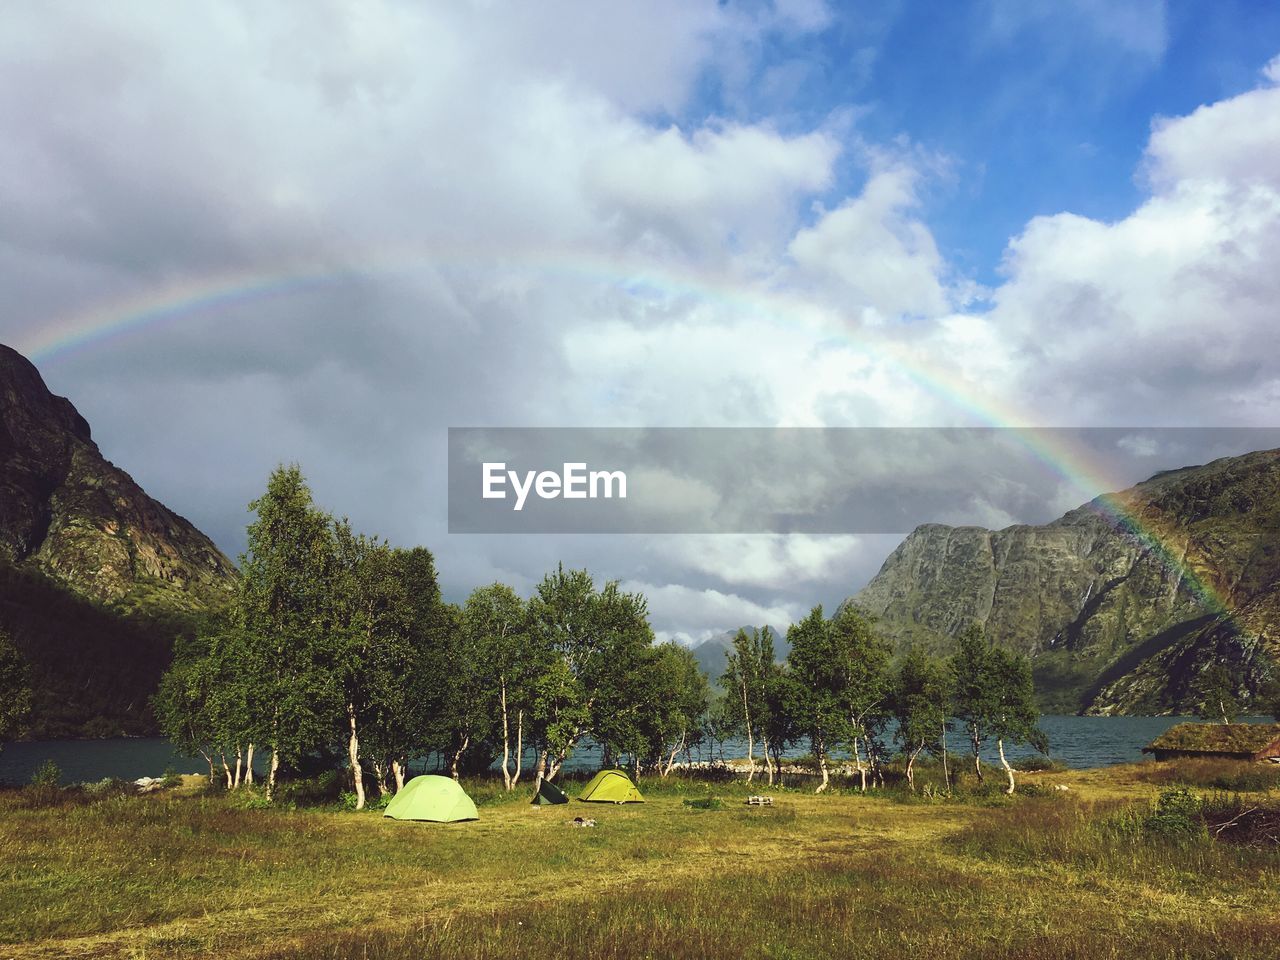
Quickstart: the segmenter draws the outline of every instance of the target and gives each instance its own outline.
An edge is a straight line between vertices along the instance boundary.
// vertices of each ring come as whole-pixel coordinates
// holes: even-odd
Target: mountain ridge
[[[881,628],[900,651],[911,645],[945,653],[956,633],[971,621],[982,624],[994,641],[1030,655],[1046,708],[1095,713],[1170,713],[1192,707],[1197,676],[1213,661],[1229,666],[1245,703],[1257,697],[1274,676],[1280,608],[1280,451],[1272,449],[1161,472],[1129,489],[1095,499],[1044,525],[1015,525],[998,530],[930,524],[919,525],[888,557],[876,576],[852,599],[877,617]],[[1201,581],[1231,614],[1225,617],[1196,587]],[[1114,505],[1125,520],[1115,524],[1108,515]]]

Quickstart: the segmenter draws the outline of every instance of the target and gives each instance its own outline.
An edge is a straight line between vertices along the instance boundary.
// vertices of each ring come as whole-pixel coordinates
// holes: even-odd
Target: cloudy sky
[[[1280,5],[1256,0],[1022,2],[569,2],[13,3],[0,6],[0,340],[25,352],[90,421],[103,452],[235,556],[242,548],[245,507],[278,461],[300,462],[320,503],[366,530],[435,550],[449,597],[499,578],[524,591],[559,560],[646,591],[659,633],[693,639],[747,622],[784,624],[814,601],[832,604],[866,582],[897,539],[883,536],[449,536],[444,495],[448,426],[1271,426],[1280,423]],[[1073,504],[1101,491],[1066,475],[1058,495]],[[1153,450],[1152,472],[1175,463]]]

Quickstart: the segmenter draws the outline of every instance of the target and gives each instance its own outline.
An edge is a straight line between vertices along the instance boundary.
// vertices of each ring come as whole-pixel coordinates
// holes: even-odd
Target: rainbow
[[[1201,606],[1218,615],[1229,615],[1230,605],[1159,532],[1110,493],[1123,483],[1111,480],[1086,454],[1061,439],[1061,434],[1037,429],[1021,412],[981,393],[955,374],[888,341],[851,334],[845,321],[832,324],[833,311],[791,292],[734,277],[622,260],[587,251],[527,250],[500,256],[452,247],[447,251],[424,249],[381,251],[356,263],[302,262],[181,279],[53,319],[16,347],[35,362],[49,364],[93,347],[198,316],[324,289],[345,281],[378,275],[485,266],[529,274],[544,282],[567,280],[609,285],[632,296],[714,302],[791,328],[814,319],[837,330],[828,340],[867,356],[962,413],[974,425],[1013,429],[1019,440],[1043,465],[1091,499],[1091,506],[1118,531],[1135,540],[1190,592]]]

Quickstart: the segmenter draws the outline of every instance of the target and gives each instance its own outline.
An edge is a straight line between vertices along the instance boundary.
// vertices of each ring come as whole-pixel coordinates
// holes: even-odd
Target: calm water
[[[159,738],[123,738],[85,741],[66,740],[8,744],[0,754],[0,781],[25,784],[43,761],[51,760],[61,769],[63,782],[88,782],[110,777],[133,779],[144,776],[159,776],[169,767],[181,773],[208,772],[203,760],[178,756],[166,740]],[[1184,717],[1103,717],[1045,716],[1040,723],[1050,742],[1050,756],[1073,768],[1095,767],[1142,760],[1141,748],[1176,723],[1192,719]],[[599,761],[598,751],[589,748],[577,752],[567,765],[568,769],[595,767]],[[745,755],[745,744],[730,743],[725,748],[726,756]],[[951,735],[950,744],[953,751],[963,752],[964,746],[959,735]],[[1014,747],[1007,752],[1010,757],[1026,756],[1030,751]],[[1242,718],[1251,722],[1270,722],[1268,717]],[[797,756],[808,751],[804,746],[788,752]],[[532,769],[532,757],[526,758],[526,769]]]

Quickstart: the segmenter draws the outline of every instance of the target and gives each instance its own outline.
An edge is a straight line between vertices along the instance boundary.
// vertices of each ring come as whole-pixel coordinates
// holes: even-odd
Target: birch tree
[[[310,491],[297,465],[278,467],[270,476],[265,494],[249,505],[256,517],[247,530],[248,547],[241,559],[242,578],[236,607],[252,663],[261,669],[255,676],[251,723],[260,729],[271,756],[267,784],[267,799],[272,797],[281,761],[295,763],[304,753],[328,741],[333,718],[342,714],[329,636],[331,627],[329,597],[334,557],[329,517],[314,507]]]
[[[950,691],[948,682],[949,678],[944,666],[920,652],[911,649],[902,660],[897,671],[892,700],[894,718],[896,722],[895,738],[907,760],[905,772],[910,790],[914,791],[914,764],[923,751],[941,748],[940,734],[947,722]]]
[[[701,721],[709,702],[709,685],[692,652],[679,644],[669,642],[653,647],[649,672],[651,679],[639,692],[644,696],[646,709],[642,712],[644,732],[649,756],[659,767],[662,777],[668,776],[680,754],[688,752],[701,738]]]
[[[623,592],[615,581],[607,583],[598,592],[587,570],[567,571],[562,566],[542,580],[530,601],[530,632],[543,666],[535,685],[535,737],[540,747],[535,787],[540,787],[542,779],[553,779],[583,735],[591,731],[604,738],[615,737],[640,707],[636,698],[629,693],[627,681],[632,668],[653,643],[644,596]]]
[[[1047,739],[1037,726],[1039,713],[1035,704],[1033,676],[1029,660],[1024,656],[999,648],[993,648],[988,655],[991,712],[990,723],[991,734],[996,740],[999,758],[1008,778],[1006,793],[1013,794],[1016,788],[1014,772],[1005,755],[1004,745],[1006,740],[1012,743],[1026,743],[1044,753],[1048,749]]]
[[[970,747],[975,773],[979,783],[984,782],[980,752],[990,735],[990,727],[993,711],[989,648],[981,626],[973,623],[957,637],[957,650],[948,663],[952,674],[953,714],[962,723]]]
[[[860,778],[860,789],[866,790],[868,772],[883,785],[883,760],[878,742],[890,714],[891,683],[889,670],[890,645],[876,632],[871,618],[854,604],[842,603],[829,625],[831,655],[836,659],[832,667],[838,677],[839,695],[847,710],[847,728],[851,750]],[[867,765],[863,761],[863,749],[867,757]]]
[[[769,715],[768,685],[775,668],[772,630],[766,626],[761,630],[740,628],[734,638],[732,650],[727,655],[725,672],[720,679],[721,685],[737,705],[741,729],[747,740],[748,782],[752,781],[756,772],[755,747],[757,739],[761,740],[765,755],[766,770],[769,783],[773,783],[773,768],[768,744]]]
[[[332,583],[329,593],[332,610],[328,617],[343,711],[343,738],[357,801],[355,809],[363,809],[366,803],[361,736],[380,720],[385,723],[392,706],[399,669],[408,660],[408,625],[402,584],[397,575],[396,561],[386,541],[354,533],[345,519],[333,524],[334,559]],[[375,776],[380,790],[385,788],[385,776],[380,764]]]
[[[843,659],[834,644],[829,622],[824,618],[822,606],[818,604],[804,619],[790,627],[787,636],[791,648],[788,658],[788,666],[795,683],[796,702],[794,708],[798,725],[808,737],[812,752],[818,764],[821,780],[816,792],[822,792],[829,787],[829,757],[834,745],[849,741],[850,727],[847,693],[848,679]]]
[[[536,648],[529,642],[529,624],[527,608],[519,596],[507,585],[496,583],[472,591],[463,612],[464,628],[472,638],[472,644],[480,653],[496,686],[502,748],[501,768],[505,790],[512,791],[521,778],[526,720],[531,711],[535,678],[539,667]]]

